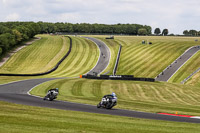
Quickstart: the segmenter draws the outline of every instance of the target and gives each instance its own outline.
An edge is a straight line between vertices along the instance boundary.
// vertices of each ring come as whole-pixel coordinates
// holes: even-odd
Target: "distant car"
[[[106,39],[114,39],[114,36],[109,36],[111,37],[107,37]]]

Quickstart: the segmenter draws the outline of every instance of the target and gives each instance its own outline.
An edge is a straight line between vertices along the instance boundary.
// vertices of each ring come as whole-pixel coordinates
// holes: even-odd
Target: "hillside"
[[[154,78],[163,70],[170,64],[187,49],[192,46],[200,44],[200,42],[196,42],[195,43],[194,38],[186,37],[159,37],[137,36],[139,37],[133,36],[125,36],[127,37],[119,36],[115,36],[117,42],[123,45],[122,51],[121,55],[118,69],[117,74],[129,74],[134,75],[138,77],[149,77]],[[141,44],[142,40],[144,40],[148,42],[152,42],[152,45],[147,45]]]

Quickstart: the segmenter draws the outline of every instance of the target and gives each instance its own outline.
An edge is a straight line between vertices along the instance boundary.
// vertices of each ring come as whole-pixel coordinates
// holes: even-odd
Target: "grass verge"
[[[199,124],[182,123],[174,122],[162,121],[141,119],[125,117],[107,115],[88,113],[79,112],[71,111],[66,111],[54,109],[36,107],[21,105],[13,104],[0,101],[1,110],[0,111],[0,132],[3,133],[23,132],[24,133],[43,133],[47,132],[48,133],[52,131],[56,133],[73,132],[89,133],[100,132],[116,132],[116,133],[120,132],[133,133],[131,132],[138,133],[150,133],[148,132],[157,133],[163,132],[172,133],[189,133],[187,132],[198,133],[200,130]]]

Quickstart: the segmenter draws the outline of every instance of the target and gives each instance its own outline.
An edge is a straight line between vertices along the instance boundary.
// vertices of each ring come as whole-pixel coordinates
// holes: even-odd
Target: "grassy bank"
[[[118,69],[117,74],[129,74],[134,75],[138,77],[149,77],[153,78],[155,77],[170,64],[187,49],[192,46],[200,44],[199,42],[195,42],[194,39],[196,38],[184,37],[155,37],[143,36],[139,37],[133,36],[117,36],[116,35],[115,40],[122,44],[123,46]],[[145,45],[141,44],[142,40],[143,40],[154,43],[151,45]]]
[[[56,71],[46,76],[63,77],[63,76],[70,77],[75,77],[85,74],[91,70],[96,64],[98,60],[99,54],[99,50],[97,46],[91,41],[87,39],[78,37],[72,37],[72,50],[68,57],[66,58]]]
[[[67,52],[69,48],[69,39],[65,37],[60,36],[38,35],[43,38],[42,39],[23,49],[11,57],[7,63],[6,61],[6,64],[0,68],[0,73],[32,73],[43,72],[48,70],[52,68]],[[34,78],[55,77],[76,77],[80,75],[84,74],[88,72],[96,65],[99,55],[99,51],[96,45],[91,41],[83,38],[77,37],[72,37],[72,50],[70,54],[69,55],[59,67],[56,71],[50,74],[44,76],[28,77],[11,77],[3,76],[5,77],[0,77],[0,84],[21,80]]]
[[[116,132],[116,133],[120,132],[133,133],[131,132],[138,133],[150,133],[148,132],[157,133],[163,132],[172,133],[189,133],[187,132],[198,133],[200,130],[199,124],[183,123],[163,121],[151,120],[133,118],[116,116],[98,114],[78,112],[72,111],[66,111],[54,109],[36,107],[21,105],[13,104],[0,101],[1,110],[0,111],[0,133],[11,133],[15,132],[32,133],[43,133],[47,132],[48,133],[52,131],[56,133],[73,132],[89,133],[100,132]]]
[[[43,72],[49,70],[54,67],[57,62],[63,57],[66,52],[67,50],[68,52],[69,43],[66,42],[69,40],[65,37],[59,36],[39,35],[38,36],[42,38],[40,40],[33,43],[34,44],[29,45],[25,48],[24,48],[12,56],[0,69],[0,73],[36,73]]]

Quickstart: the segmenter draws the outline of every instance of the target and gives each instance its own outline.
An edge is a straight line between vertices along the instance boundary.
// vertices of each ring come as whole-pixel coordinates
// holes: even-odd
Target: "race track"
[[[162,72],[156,77],[156,80],[159,81],[167,81],[182,67],[194,54],[200,50],[200,46],[195,46],[190,48],[186,51],[171,64]]]
[[[97,39],[89,37],[84,37],[94,42],[98,47],[100,51],[100,55],[98,61],[96,65],[92,70],[87,73],[88,74],[94,75],[92,74],[96,73],[99,74],[105,70],[109,63],[111,54],[109,49],[107,45],[103,42]]]
[[[97,109],[96,106],[84,104],[75,103],[64,101],[56,101],[58,100],[52,101],[46,101],[42,100],[42,98],[29,95],[28,92],[34,87],[44,82],[56,79],[58,78],[45,78],[43,79],[33,79],[15,82],[6,84],[0,85],[0,100],[3,101],[20,104],[43,107],[60,109],[87,112],[93,113],[106,114],[122,116],[132,117],[148,119],[163,120],[180,122],[199,123],[200,123],[200,119],[187,118],[174,116],[170,116],[152,113],[149,113],[134,111],[119,109],[114,109],[110,110],[104,109]],[[102,64],[100,58],[99,61],[95,67],[97,67],[98,69],[99,71],[99,66]],[[103,69],[102,67],[102,71],[108,66],[106,65],[105,64]],[[102,47],[103,44],[98,44],[98,42],[95,42]],[[105,58],[109,58],[108,54]],[[105,59],[108,60],[110,59]]]
[[[122,116],[132,117],[148,119],[165,120],[169,121],[184,122],[196,123],[200,123],[200,119],[187,118],[181,117],[164,115],[152,113],[147,113],[143,112],[133,111],[118,109],[106,110],[108,109],[98,109],[96,106],[84,104],[75,103],[64,101],[56,101],[58,100],[52,101],[45,101],[41,98],[33,96],[28,95],[27,92],[37,85],[50,80],[55,80],[53,79],[48,78],[46,79],[34,79],[16,82],[3,85],[0,85],[0,99],[1,101],[5,101],[13,103],[22,104],[26,105],[43,107],[60,109],[65,110],[69,110],[86,112],[95,113],[106,114]]]

